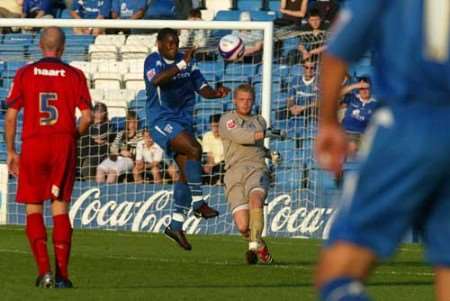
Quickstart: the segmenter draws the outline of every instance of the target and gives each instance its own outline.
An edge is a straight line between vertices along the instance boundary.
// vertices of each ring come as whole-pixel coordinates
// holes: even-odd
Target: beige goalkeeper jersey
[[[242,166],[244,165],[258,167],[266,167],[265,160],[265,150],[263,140],[255,141],[254,136],[256,131],[264,131],[266,128],[266,123],[263,117],[259,115],[242,116],[233,111],[223,114],[220,120],[219,129],[224,148],[225,168],[229,169],[235,166]]]

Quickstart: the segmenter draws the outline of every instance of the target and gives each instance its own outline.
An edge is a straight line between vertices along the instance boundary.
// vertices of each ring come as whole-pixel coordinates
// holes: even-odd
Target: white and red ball
[[[243,56],[245,52],[245,48],[244,43],[240,37],[236,35],[229,34],[222,37],[219,42],[218,49],[219,52],[222,57],[227,61],[235,61],[240,60]]]

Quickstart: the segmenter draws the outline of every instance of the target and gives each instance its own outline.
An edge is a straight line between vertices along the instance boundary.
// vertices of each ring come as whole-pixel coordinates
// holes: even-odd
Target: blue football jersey
[[[347,7],[341,11],[333,29],[333,33],[329,41],[328,50],[330,54],[340,58],[349,63],[355,61],[370,49],[374,51],[374,65],[375,69],[374,84],[375,90],[378,97],[389,104],[399,103],[413,100],[450,102],[450,67],[448,55],[449,49],[449,18],[444,16],[449,4],[431,0],[350,0]]]
[[[152,83],[152,79],[158,74],[179,62],[183,59],[183,53],[178,53],[174,62],[170,62],[166,60],[157,52],[152,52],[146,59],[144,65],[144,75],[147,95],[146,110],[148,121],[150,125],[162,120],[170,120],[189,125],[193,124],[193,113],[195,102],[195,93],[207,85],[207,82],[199,70],[194,64],[190,63],[185,70],[182,70],[167,83],[163,85],[156,86]]]
[[[364,132],[369,122],[371,117],[379,104],[374,98],[370,98],[367,102],[361,100],[358,94],[350,93],[341,101],[347,105],[342,123],[344,129],[351,132],[362,133]]]
[[[295,76],[291,82],[291,88],[289,89],[288,96],[294,99],[296,105],[306,106],[313,104],[317,100],[318,94],[317,80],[314,78],[308,81],[303,78],[303,76]]]

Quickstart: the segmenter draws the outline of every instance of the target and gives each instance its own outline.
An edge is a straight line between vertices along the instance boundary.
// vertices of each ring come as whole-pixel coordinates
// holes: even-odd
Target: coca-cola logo
[[[137,232],[141,231],[150,232],[160,232],[169,224],[171,219],[170,210],[170,202],[172,195],[171,191],[163,190],[154,193],[146,201],[125,201],[119,202],[114,200],[110,200],[102,204],[101,199],[101,192],[99,188],[92,188],[82,193],[79,197],[72,205],[70,212],[70,219],[74,225],[75,217],[79,217],[81,226],[86,226],[95,222],[99,227],[123,227],[131,223],[131,231]],[[201,220],[191,215],[190,214],[184,225],[185,231],[189,234],[195,234],[200,231],[199,224]]]
[[[141,201],[129,201],[105,200],[99,188],[95,187],[87,190],[74,201],[70,211],[70,217],[73,223],[77,219],[76,225],[81,227],[92,226],[107,228],[116,228],[128,229],[135,232],[161,232],[171,221],[171,206],[172,192],[167,190],[156,191],[145,200]],[[302,204],[312,204],[307,200],[293,200],[289,194],[283,194],[275,197],[268,202],[267,211],[268,221],[267,228],[269,235],[279,233],[293,237],[318,237],[327,238],[331,224],[334,220],[335,212],[334,208],[326,208],[310,206],[298,206],[298,202]],[[196,218],[192,214],[188,214],[188,218],[184,225],[187,234],[196,234],[201,232],[201,219]],[[233,223],[229,214],[222,214],[218,219],[227,219],[225,223]],[[223,195],[217,193],[216,197],[222,202]],[[207,198],[212,197],[207,194]],[[215,222],[225,222],[221,220]]]

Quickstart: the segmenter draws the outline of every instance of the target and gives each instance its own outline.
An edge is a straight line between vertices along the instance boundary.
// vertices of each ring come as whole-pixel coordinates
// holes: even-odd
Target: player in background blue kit
[[[195,139],[193,127],[193,114],[195,102],[195,92],[208,99],[225,97],[231,91],[223,86],[216,89],[211,88],[201,73],[192,62],[192,57],[195,49],[187,49],[184,54],[179,52],[179,41],[177,32],[169,28],[164,28],[159,31],[157,38],[157,46],[158,50],[150,54],[145,61],[144,72],[147,94],[146,112],[148,121],[148,127],[156,143],[162,147],[168,156],[173,156],[180,170],[180,180],[174,186],[174,193],[173,211],[171,223],[165,230],[165,235],[177,242],[184,250],[191,250],[191,246],[184,234],[182,227],[191,206],[195,215],[206,219],[218,216],[219,212],[208,206],[203,198],[201,185],[202,181],[201,159],[202,151],[201,145]]]
[[[391,255],[407,230],[413,227],[419,227],[426,249],[426,258],[434,268],[437,300],[450,301],[450,133],[448,129],[450,117],[450,67],[449,60],[450,38],[450,2],[431,0],[353,0],[340,14],[323,61],[321,76],[321,103],[319,132],[316,144],[316,154],[321,166],[334,172],[340,172],[347,148],[346,137],[338,122],[336,113],[341,86],[348,64],[357,60],[372,46],[374,51],[375,87],[378,97],[385,106],[377,110],[373,117],[362,143],[360,151],[361,168],[355,176],[348,178],[344,186],[342,205],[330,232],[329,239],[320,257],[315,280],[321,300],[346,301],[369,300],[363,285],[374,263]]]

